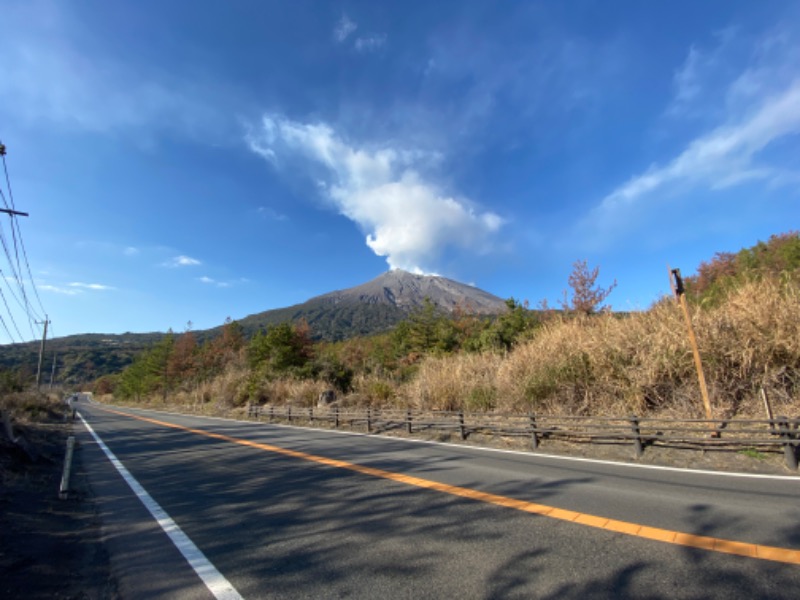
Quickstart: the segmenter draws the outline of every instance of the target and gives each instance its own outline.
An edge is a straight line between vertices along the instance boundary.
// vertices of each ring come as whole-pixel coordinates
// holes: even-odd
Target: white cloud
[[[106,285],[93,283],[90,284],[78,282],[73,282],[68,284],[70,288],[77,288],[83,290],[103,291],[114,290],[115,288]]]
[[[318,183],[320,191],[340,213],[358,224],[366,233],[366,243],[377,255],[386,257],[389,267],[419,272],[431,269],[446,248],[454,247],[481,252],[491,249],[491,237],[503,226],[503,219],[492,212],[479,212],[467,199],[454,197],[420,174],[418,166],[435,161],[437,157],[433,154],[390,147],[369,148],[349,145],[327,125],[322,123],[308,124],[268,115],[264,117],[260,129],[248,135],[248,142],[252,150],[277,166],[282,166],[283,161],[299,157],[309,166],[323,166],[326,174]]]
[[[357,24],[348,18],[347,14],[343,14],[340,20],[336,24],[333,33],[334,39],[339,43],[344,42],[357,28]]]
[[[72,282],[63,286],[39,283],[37,287],[41,290],[66,295],[78,295],[88,291],[108,291],[115,290],[116,288],[102,284],[92,283]]]
[[[183,255],[179,255],[162,264],[162,266],[173,268],[188,266],[197,266],[202,264],[202,262],[196,259]]]
[[[673,78],[674,97],[666,112],[668,116],[678,118],[693,117],[716,113],[721,109],[720,102],[708,102],[731,75],[729,68],[729,55],[735,54],[741,42],[740,35],[735,28],[728,28],[716,33],[714,37],[717,43],[714,47],[708,49],[695,44],[690,47],[684,62],[675,72]]]
[[[800,172],[795,163],[781,161],[780,154],[767,151],[779,143],[791,143],[800,132],[800,65],[792,58],[800,53],[800,40],[782,30],[775,30],[759,39],[745,38],[731,28],[718,35],[718,46],[706,51],[692,45],[684,64],[675,74],[676,94],[667,112],[670,117],[685,118],[714,115],[717,125],[689,141],[681,152],[663,164],[653,164],[644,172],[634,176],[603,199],[600,209],[607,212],[639,203],[652,194],[678,186],[719,190],[755,180],[772,187],[797,182]]]
[[[74,288],[66,288],[52,285],[48,284],[39,284],[38,287],[39,290],[51,292],[66,295],[77,295],[83,292],[82,290]]]
[[[141,251],[137,248],[128,246],[130,247],[126,247],[123,251],[124,255],[129,256],[134,256],[138,255]]]
[[[355,40],[354,46],[357,51],[362,52],[374,51],[384,46],[387,40],[386,34],[370,34],[359,37]]]
[[[280,221],[287,221],[289,217],[269,207],[260,206],[255,210],[262,218],[271,220]]]
[[[198,277],[198,281],[204,284],[209,285],[220,288],[228,288],[238,284],[248,283],[250,281],[245,278],[241,278],[237,280],[231,281],[224,281],[216,280],[207,276],[203,276],[199,278]]]
[[[675,100],[669,111],[675,113],[680,112],[680,108],[692,101],[699,95],[702,83],[698,72],[702,58],[701,54],[695,46],[692,46],[684,64],[675,74],[673,79],[673,83],[676,90],[675,95]]]
[[[757,161],[759,153],[772,143],[782,138],[800,133],[800,78],[780,94],[766,98],[754,113],[745,119],[724,125],[694,140],[676,157],[664,166],[653,165],[645,172],[634,177],[607,196],[602,203],[602,208],[611,209],[629,204],[652,192],[672,183],[703,184],[715,190],[739,184],[749,180],[762,180],[772,183],[778,183],[789,175],[786,171]]]
[[[215,280],[207,276],[203,276],[198,279],[201,283],[218,287],[228,287],[231,285],[228,283]]]

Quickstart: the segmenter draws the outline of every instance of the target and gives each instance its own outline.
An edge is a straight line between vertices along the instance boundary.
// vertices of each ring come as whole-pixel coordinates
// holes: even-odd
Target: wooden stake
[[[774,419],[772,409],[765,389],[762,386],[760,389],[760,394],[764,405],[768,420],[770,421],[769,426],[770,430],[774,430],[775,426],[773,421]]]
[[[682,309],[686,321],[689,340],[692,347],[693,355],[703,402],[707,419],[711,421],[713,418],[711,406],[697,341],[691,320],[685,296],[683,284],[679,269],[672,269],[671,274],[674,278],[674,283],[671,278],[672,289]],[[713,437],[718,437],[720,433],[716,430]],[[715,424],[709,422],[709,426],[713,429]]]

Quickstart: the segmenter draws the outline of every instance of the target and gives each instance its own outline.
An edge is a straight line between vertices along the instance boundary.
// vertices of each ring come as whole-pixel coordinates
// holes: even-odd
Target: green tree
[[[121,398],[126,399],[133,399],[139,402],[148,391],[147,370],[147,353],[146,351],[139,354],[134,360],[120,375],[115,393]]]
[[[408,319],[409,323],[409,332],[408,330],[409,342],[412,349],[421,352],[427,352],[435,348],[438,336],[437,331],[441,317],[436,306],[427,296],[424,300],[422,307],[412,312]]]
[[[21,374],[18,370],[4,369],[0,369],[0,393],[8,393],[21,392],[24,388],[23,377],[22,379]]]
[[[116,393],[123,398],[134,398],[137,402],[154,393],[161,391],[164,399],[171,387],[168,369],[169,362],[174,345],[174,336],[170,330],[162,340],[149,349],[139,354],[134,360],[120,375],[116,389]]]
[[[308,326],[303,323],[299,324],[283,323],[268,328],[264,331],[258,332],[251,341],[247,349],[248,359],[252,368],[258,368],[267,367],[273,371],[279,373],[298,370],[307,365],[313,356],[313,344],[310,337]]]
[[[507,311],[495,319],[491,326],[484,333],[484,338],[488,343],[484,349],[500,349],[508,352],[525,333],[533,329],[539,323],[534,314],[524,305],[513,298],[506,299]]]
[[[148,354],[147,367],[147,383],[150,392],[160,390],[164,400],[174,385],[173,379],[170,375],[169,365],[175,344],[175,338],[171,328],[161,341],[156,344]]]

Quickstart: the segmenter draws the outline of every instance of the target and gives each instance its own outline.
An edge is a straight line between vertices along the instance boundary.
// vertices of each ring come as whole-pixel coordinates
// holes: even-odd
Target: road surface
[[[214,597],[287,598],[800,598],[800,477],[737,476],[640,467],[308,429],[126,409],[80,402],[77,409],[94,434],[77,424],[82,467],[90,474],[121,598],[210,598]],[[183,554],[113,466],[98,439],[158,508],[167,529],[185,536]],[[186,556],[203,559],[192,567]]]

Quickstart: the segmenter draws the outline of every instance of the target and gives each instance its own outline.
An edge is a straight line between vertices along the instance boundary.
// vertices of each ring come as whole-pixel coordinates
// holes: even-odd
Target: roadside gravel
[[[53,415],[41,422],[15,426],[16,434],[23,434],[36,456],[34,461],[0,433],[0,566],[0,597],[8,599],[112,599],[117,598],[92,494],[80,461],[80,452],[76,452],[69,498],[61,500],[58,495],[67,438],[73,425],[64,422],[60,416]]]

